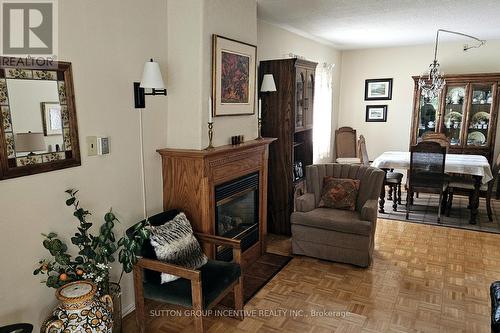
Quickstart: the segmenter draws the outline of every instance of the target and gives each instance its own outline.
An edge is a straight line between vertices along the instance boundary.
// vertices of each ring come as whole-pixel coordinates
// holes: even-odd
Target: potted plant
[[[115,225],[120,222],[111,209],[104,215],[102,223],[97,234],[92,234],[90,229],[94,225],[87,219],[92,215],[89,211],[81,207],[77,197],[78,190],[71,189],[66,191],[69,197],[66,201],[66,205],[73,207],[73,215],[78,221],[77,231],[71,239],[71,243],[77,247],[78,251],[75,257],[68,253],[68,246],[53,232],[46,234],[42,234],[44,238],[43,243],[44,248],[48,250],[52,258],[39,260],[38,267],[33,271],[34,275],[42,274],[47,277],[43,281],[48,287],[57,289],[68,283],[80,280],[89,280],[97,284],[99,294],[103,295],[108,294],[112,296],[115,305],[113,317],[120,319],[114,321],[113,332],[121,332],[121,292],[120,283],[124,273],[128,273],[132,271],[134,265],[137,261],[136,253],[141,247],[144,241],[149,238],[150,232],[147,227],[149,224],[147,220],[143,221],[135,226],[133,235],[129,237],[125,235],[117,241],[113,230]],[[118,261],[122,264],[122,271],[117,282],[110,282],[110,266],[115,260],[115,254],[118,250]]]

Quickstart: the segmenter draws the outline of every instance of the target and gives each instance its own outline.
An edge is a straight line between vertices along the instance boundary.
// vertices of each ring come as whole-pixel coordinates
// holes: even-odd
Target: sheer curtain
[[[315,78],[314,107],[314,117],[313,142],[314,162],[327,162],[331,161],[331,141],[332,125],[333,85],[333,73],[334,65],[325,63],[317,66]]]

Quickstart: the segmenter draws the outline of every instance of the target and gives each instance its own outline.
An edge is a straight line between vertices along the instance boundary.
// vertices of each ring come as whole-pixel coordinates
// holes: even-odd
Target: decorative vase
[[[99,298],[96,296],[97,286],[91,282],[87,281],[76,281],[65,285],[56,290],[56,298],[62,303],[52,312],[52,317],[43,324],[41,333],[64,333],[68,332],[75,333],[92,333],[96,332],[111,333],[113,325],[113,302],[111,296],[105,295]]]

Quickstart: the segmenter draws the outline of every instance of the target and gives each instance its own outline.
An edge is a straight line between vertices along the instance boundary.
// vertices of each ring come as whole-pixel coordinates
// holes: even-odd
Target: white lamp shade
[[[141,88],[161,89],[165,89],[164,83],[160,69],[159,63],[152,61],[145,63],[143,74],[140,85]]]
[[[44,135],[43,133],[34,133],[28,132],[30,133],[17,133],[15,137],[15,148],[16,152],[27,152],[44,151],[48,149],[45,144]]]
[[[263,78],[263,79],[260,91],[263,92],[273,92],[277,91],[273,75],[271,74],[265,74]]]

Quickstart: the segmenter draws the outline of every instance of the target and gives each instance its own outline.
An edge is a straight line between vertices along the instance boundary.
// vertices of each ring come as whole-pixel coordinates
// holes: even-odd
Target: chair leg
[[[393,186],[391,185],[389,185],[388,198],[389,201],[392,201],[393,199]]]
[[[443,192],[441,192],[439,198],[438,215],[437,222],[440,223],[441,223],[441,212],[442,206]]]
[[[447,208],[445,214],[445,216],[449,217],[450,215],[451,210],[452,206],[453,196],[453,188],[450,188],[448,193]]]
[[[194,319],[195,333],[204,333],[203,320],[203,304],[202,285],[201,281],[197,281],[191,280],[192,302],[192,307],[195,312]]]
[[[409,207],[411,203],[410,195],[410,191],[408,189],[406,199],[406,219],[409,219]]]
[[[140,333],[146,333],[145,320],[145,308],[144,304],[143,281],[143,271],[140,267],[135,265],[133,268],[134,292],[135,296],[135,308],[137,325]]]
[[[397,211],[397,196],[396,185],[391,185],[391,190],[393,187],[393,211]]]
[[[401,205],[401,183],[398,183],[397,187],[398,193],[398,204]]]
[[[243,312],[244,307],[244,303],[243,282],[243,277],[241,276],[240,275],[239,282],[234,288],[234,294],[235,310],[237,311],[239,320],[243,320],[244,318],[244,310]]]
[[[416,197],[418,200],[419,196],[419,193],[417,191],[416,193]]]
[[[486,203],[488,218],[490,222],[493,222],[492,210],[491,205],[491,195],[489,194],[487,194],[486,199]]]

